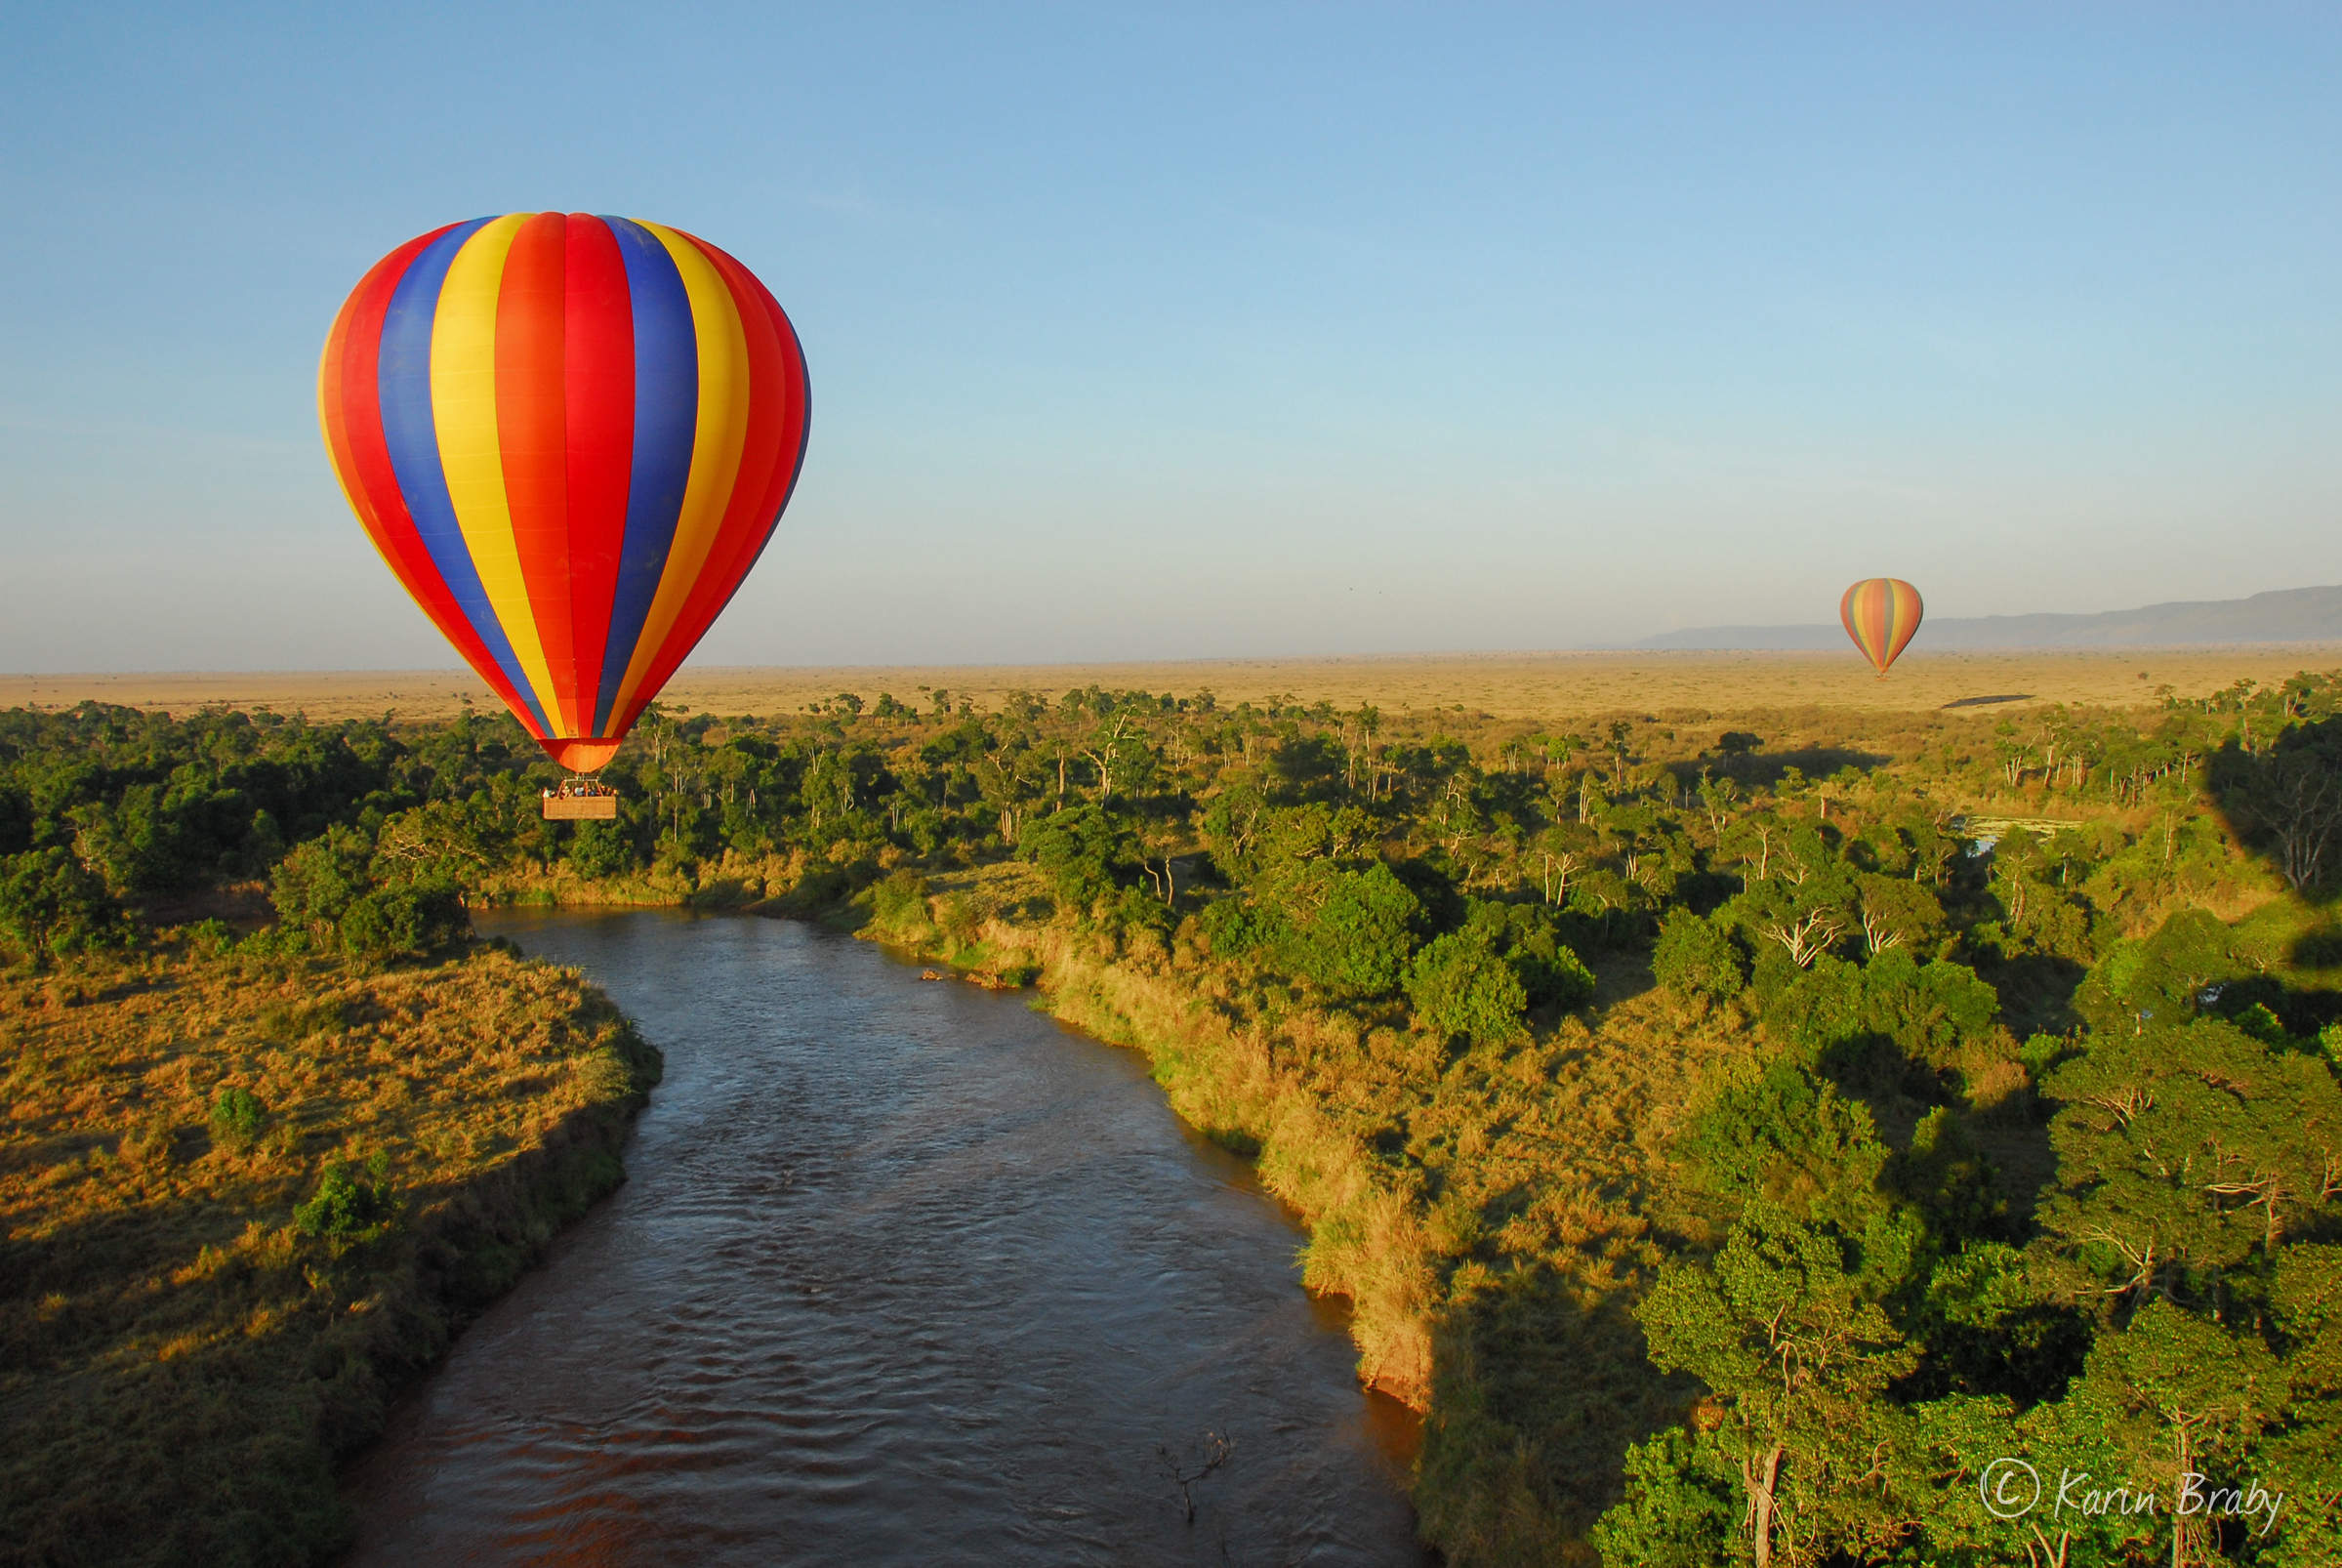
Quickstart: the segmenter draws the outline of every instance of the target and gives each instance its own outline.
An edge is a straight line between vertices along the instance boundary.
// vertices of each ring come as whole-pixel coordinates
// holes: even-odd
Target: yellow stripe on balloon
[[[691,309],[698,353],[698,397],[692,460],[675,532],[656,593],[627,668],[612,713],[624,714],[678,618],[717,539],[742,457],[750,403],[750,371],[746,335],[730,291],[703,252],[670,227],[636,220],[664,244],[678,270]]]
[[[450,264],[434,311],[431,357],[431,404],[440,459],[451,503],[479,581],[547,720],[559,725],[563,716],[526,590],[505,485],[496,395],[496,318],[502,275],[514,235],[532,213],[503,216],[482,227],[460,248]]]

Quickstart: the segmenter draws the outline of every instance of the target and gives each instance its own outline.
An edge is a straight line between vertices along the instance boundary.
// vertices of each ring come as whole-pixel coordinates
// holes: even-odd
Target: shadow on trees
[[[1806,778],[1825,778],[1850,767],[1866,773],[1892,761],[1886,756],[1848,748],[1824,746],[1770,753],[1754,750],[1726,750],[1664,765],[1682,787],[1695,789],[1704,777],[1730,779],[1743,788],[1777,787],[1792,768]]]
[[[2207,792],[2234,838],[2277,872],[2299,897],[2331,913],[2342,896],[2342,716],[2294,725],[2264,747],[2248,749],[2249,735],[2231,739],[2209,759],[2206,770]],[[2325,970],[2342,965],[2342,929],[2323,924],[2295,937],[2289,958],[2295,968]]]
[[[2327,926],[2311,931],[2297,938],[2288,957],[2295,968],[2312,970],[2342,969],[2342,927]]]
[[[1979,966],[1979,973],[1993,986],[2000,999],[2003,1021],[2020,1040],[2037,1033],[2063,1035],[2080,1021],[2073,1001],[2087,971],[2083,966],[2072,959],[2044,953],[2029,953]]]
[[[1440,1325],[1433,1344],[1435,1406],[1444,1414],[1427,1428],[1417,1503],[1444,1539],[1480,1562],[1556,1560],[1566,1541],[1582,1536],[1618,1498],[1626,1448],[1679,1419],[1698,1391],[1692,1381],[1661,1374],[1647,1359],[1642,1332],[1631,1311],[1638,1289],[1625,1281],[1589,1282],[1544,1263],[1496,1276],[1460,1300]]]

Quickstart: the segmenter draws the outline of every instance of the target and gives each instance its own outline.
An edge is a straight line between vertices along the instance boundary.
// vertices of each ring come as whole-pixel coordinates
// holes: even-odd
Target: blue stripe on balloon
[[[595,716],[594,734],[603,734],[664,571],[690,472],[696,425],[698,394],[697,339],[687,293],[671,255],[655,235],[625,218],[603,218],[621,248],[632,301],[635,341],[635,433],[624,539]]]
[[[547,735],[554,732],[486,596],[453,509],[439,456],[431,399],[431,353],[437,302],[452,260],[463,244],[491,218],[482,218],[453,227],[417,256],[394,290],[386,313],[380,341],[378,387],[383,432],[396,479],[418,532],[456,603]]]

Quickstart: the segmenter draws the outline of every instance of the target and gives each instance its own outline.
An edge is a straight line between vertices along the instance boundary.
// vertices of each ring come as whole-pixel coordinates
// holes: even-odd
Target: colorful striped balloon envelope
[[[809,423],[809,384],[793,325],[760,280],[724,251],[680,230],[642,221],[525,212],[452,225],[410,240],[377,263],[349,297],[331,330],[320,366],[319,404],[326,444],[349,504],[401,585],[556,763],[581,773],[599,767],[729,600],[769,541],[799,475]]]
[[[1841,621],[1849,635],[1882,679],[1920,626],[1924,607],[1915,587],[1900,579],[1876,578],[1856,583],[1847,590],[1841,599]]]

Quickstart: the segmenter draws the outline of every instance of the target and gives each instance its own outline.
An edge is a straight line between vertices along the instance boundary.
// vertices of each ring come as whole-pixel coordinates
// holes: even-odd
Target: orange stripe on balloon
[[[521,224],[514,234],[498,286],[493,343],[497,436],[514,553],[552,687],[546,694],[549,721],[559,734],[578,734],[591,720],[590,712],[581,717],[581,684],[569,594],[568,509],[564,331],[565,218],[559,213],[538,213]]]
[[[1869,579],[1851,586],[1841,598],[1841,621],[1853,641],[1882,677],[1912,639],[1923,618],[1923,604],[1915,588],[1900,579]]]

